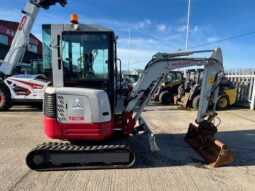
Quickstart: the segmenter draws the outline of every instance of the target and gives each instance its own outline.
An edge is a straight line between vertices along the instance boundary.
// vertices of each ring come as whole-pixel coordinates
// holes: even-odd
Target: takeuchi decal
[[[176,62],[178,63],[172,63],[168,65],[170,66],[188,66],[192,63],[188,62]]]
[[[28,16],[23,16],[20,23],[18,27],[18,30],[22,30],[25,24],[27,17]]]
[[[83,116],[69,116],[69,120],[72,121],[81,121],[85,120],[85,117]]]

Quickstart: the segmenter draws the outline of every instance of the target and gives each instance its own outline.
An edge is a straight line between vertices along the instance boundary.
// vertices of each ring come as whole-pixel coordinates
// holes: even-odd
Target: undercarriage
[[[97,168],[101,169],[108,168],[106,169],[115,168],[127,168],[133,165],[135,161],[135,155],[128,145],[120,144],[96,144],[92,145],[78,144],[66,142],[50,142],[39,145],[28,154],[26,160],[27,165],[33,170],[39,171],[60,170],[88,169],[93,169]]]

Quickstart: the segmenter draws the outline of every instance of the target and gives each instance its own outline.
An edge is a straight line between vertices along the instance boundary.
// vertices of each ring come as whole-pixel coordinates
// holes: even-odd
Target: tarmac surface
[[[150,152],[146,136],[135,137],[137,146],[137,161],[133,168],[127,169],[101,170],[62,171],[48,172],[36,172],[31,170],[26,166],[25,161],[26,154],[38,144],[48,140],[43,132],[42,115],[40,111],[22,106],[13,107],[9,112],[0,112],[0,151],[1,155],[0,164],[0,190],[89,190],[93,191],[104,190],[114,190],[118,191],[127,190],[158,190],[226,190],[255,190],[255,112],[244,108],[233,108],[226,111],[220,111],[219,116],[221,120],[217,137],[234,151],[236,159],[230,166],[213,169],[204,164],[202,159],[191,148],[183,139],[188,128],[188,124],[194,121],[196,115],[195,111],[182,110],[172,106],[162,106],[152,105],[147,107],[143,115],[148,124],[156,135],[157,143],[161,150],[155,153]]]

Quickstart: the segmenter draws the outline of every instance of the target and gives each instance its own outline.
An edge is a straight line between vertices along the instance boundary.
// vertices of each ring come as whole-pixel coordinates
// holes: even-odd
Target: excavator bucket
[[[189,128],[187,133],[185,137],[185,139],[198,154],[205,159],[209,166],[214,167],[218,167],[222,166],[227,165],[234,161],[234,154],[228,147],[218,140],[213,138],[215,137],[214,136],[217,131],[217,129],[212,123],[204,121],[205,122],[200,123],[198,127],[192,124],[189,125]]]

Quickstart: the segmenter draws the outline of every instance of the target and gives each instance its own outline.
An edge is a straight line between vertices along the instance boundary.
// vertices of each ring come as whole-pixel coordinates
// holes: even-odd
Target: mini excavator
[[[213,137],[218,130],[213,122],[217,114],[215,110],[218,96],[219,84],[223,75],[223,63],[221,49],[197,51],[183,51],[171,53],[156,53],[148,63],[134,88],[121,102],[117,100],[117,81],[118,73],[116,37],[112,30],[98,25],[79,24],[77,15],[71,15],[71,24],[61,24],[43,25],[43,33],[46,31],[48,40],[44,43],[48,51],[47,57],[52,74],[53,87],[47,87],[44,96],[44,131],[49,138],[63,141],[51,142],[40,144],[28,153],[26,160],[28,167],[36,171],[101,168],[124,168],[131,167],[135,161],[135,146],[129,146],[129,140],[131,136],[138,136],[141,132],[148,135],[151,151],[155,152],[159,150],[153,133],[141,115],[145,107],[156,89],[168,72],[175,69],[193,66],[204,66],[204,75],[201,90],[199,107],[196,120],[197,125],[191,124],[185,138],[188,143],[213,167],[222,166],[228,164],[234,160],[233,152],[225,145]],[[213,100],[214,107],[209,111],[208,104],[209,100]],[[211,55],[206,57],[200,57],[192,56],[203,53]],[[110,142],[114,138],[116,142]]]

